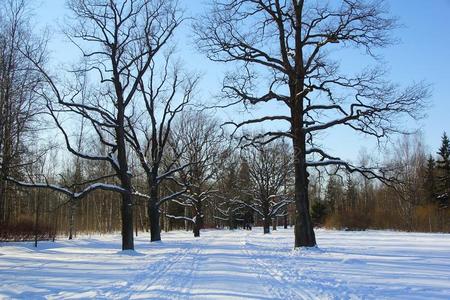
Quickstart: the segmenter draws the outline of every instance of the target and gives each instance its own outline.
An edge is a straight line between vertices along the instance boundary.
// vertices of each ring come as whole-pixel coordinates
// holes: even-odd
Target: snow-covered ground
[[[347,232],[317,230],[319,249],[293,251],[293,229],[281,229],[269,235],[261,235],[261,227],[251,231],[204,231],[200,239],[194,239],[189,232],[174,232],[163,234],[164,242],[149,244],[147,235],[142,235],[136,239],[136,252],[120,253],[120,236],[94,236],[71,241],[44,242],[36,249],[29,243],[1,244],[0,249],[0,298],[39,299],[43,298],[56,299],[94,298],[101,299],[325,299],[450,299],[450,235],[440,234],[403,233],[383,231]]]

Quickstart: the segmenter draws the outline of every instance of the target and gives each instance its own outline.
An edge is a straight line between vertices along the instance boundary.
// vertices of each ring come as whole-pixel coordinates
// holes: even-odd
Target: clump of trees
[[[393,150],[393,157],[390,162],[395,167],[399,181],[392,185],[383,185],[376,182],[367,181],[364,177],[347,174],[337,174],[328,178],[325,192],[322,196],[317,198],[312,207],[317,225],[333,228],[363,230],[368,228],[385,229],[394,229],[410,231],[448,232],[450,228],[449,219],[449,211],[448,189],[446,180],[448,172],[446,165],[448,161],[448,138],[444,132],[441,146],[436,155],[427,155],[420,137],[404,137]],[[435,161],[440,161],[439,165]]]
[[[248,180],[246,186],[241,192],[242,199],[238,197],[231,200],[233,202],[244,206],[258,216],[263,222],[264,233],[269,233],[272,221],[278,217],[282,217],[287,214],[287,206],[293,202],[292,195],[286,186],[291,186],[289,181],[293,173],[290,157],[290,149],[288,144],[282,141],[276,141],[268,145],[259,145],[245,150],[243,154],[243,161],[248,173]]]

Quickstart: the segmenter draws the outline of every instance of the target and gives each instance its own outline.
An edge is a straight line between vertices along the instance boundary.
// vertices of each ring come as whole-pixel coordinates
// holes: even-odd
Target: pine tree
[[[342,207],[342,203],[343,193],[341,185],[338,181],[334,176],[330,176],[327,187],[325,196],[325,200],[330,208],[331,213],[339,212],[340,211]]]
[[[438,152],[439,158],[437,161],[438,178],[437,176],[438,182],[438,198],[441,205],[445,205],[448,201],[449,196],[450,192],[450,142],[448,137],[446,133],[444,133],[442,139],[442,143],[440,148]]]
[[[425,177],[424,188],[426,199],[425,198],[426,203],[434,203],[436,200],[437,195],[436,194],[436,180],[435,176],[436,170],[436,163],[434,158],[430,155],[427,161],[427,166],[425,172]]]
[[[347,206],[350,210],[354,210],[356,208],[356,204],[358,197],[358,192],[355,184],[352,179],[350,175],[348,175],[345,192],[345,201]]]
[[[314,225],[315,226],[319,226],[323,225],[327,216],[329,212],[327,205],[321,201],[315,201],[311,208],[311,214]]]

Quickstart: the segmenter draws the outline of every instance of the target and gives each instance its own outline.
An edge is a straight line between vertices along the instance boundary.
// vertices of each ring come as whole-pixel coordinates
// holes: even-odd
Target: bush
[[[328,217],[325,222],[325,227],[327,228],[347,230],[354,231],[359,231],[368,229],[371,225],[371,219],[369,213],[356,210],[342,212],[338,214],[334,214]]]
[[[25,219],[13,224],[2,224],[0,230],[0,242],[30,241],[34,241],[36,236],[39,241],[46,240],[50,240],[54,239],[56,233],[54,228],[46,224],[39,224],[35,229],[34,222],[29,219]]]

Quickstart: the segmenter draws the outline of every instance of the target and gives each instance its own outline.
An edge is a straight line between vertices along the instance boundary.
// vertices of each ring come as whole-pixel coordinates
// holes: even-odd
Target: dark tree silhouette
[[[120,184],[118,185],[95,183],[86,187],[83,191],[76,193],[66,188],[46,183],[37,185],[38,187],[49,188],[62,192],[75,199],[80,199],[92,191],[99,189],[120,192],[122,199],[122,246],[123,250],[134,249],[133,232],[133,201],[132,197],[135,192],[132,183],[132,177],[128,160],[128,139],[131,135],[129,131],[130,119],[134,112],[134,104],[141,95],[143,83],[150,73],[154,57],[166,43],[180,22],[176,9],[171,1],[132,0],[128,1],[88,0],[69,0],[68,4],[72,17],[65,31],[67,37],[82,52],[83,62],[69,73],[75,76],[70,85],[65,86],[55,74],[51,74],[43,63],[29,55],[34,52],[31,44],[22,51],[34,65],[36,70],[44,77],[49,87],[38,92],[47,102],[48,111],[64,138],[67,150],[74,155],[88,161],[109,163]],[[60,113],[71,114],[85,118],[90,126],[90,130],[107,150],[106,155],[78,151],[59,115]],[[83,93],[84,88],[80,79],[88,76],[97,80],[97,84],[89,96]],[[25,182],[21,186],[29,186]]]
[[[286,208],[288,204],[292,203],[292,200],[283,189],[292,174],[292,165],[290,157],[289,145],[283,141],[279,141],[268,145],[261,145],[245,149],[243,153],[243,156],[249,171],[250,179],[250,184],[247,190],[242,191],[244,196],[250,197],[250,201],[246,201],[242,199],[232,199],[233,202],[246,206],[263,219],[263,227],[264,233],[270,233],[270,227],[272,220],[287,213]]]
[[[185,112],[177,123],[172,142],[175,152],[182,154],[178,163],[179,167],[186,166],[180,170],[179,181],[188,188],[186,192],[172,202],[190,209],[192,217],[184,216],[167,215],[169,218],[185,220],[193,224],[193,232],[195,237],[199,237],[204,224],[205,209],[210,203],[218,189],[214,184],[218,174],[218,170],[222,162],[226,146],[217,121],[209,116],[204,112]]]
[[[383,1],[344,0],[329,2],[309,0],[214,0],[210,9],[197,23],[194,28],[199,47],[212,61],[240,63],[238,72],[230,73],[225,77],[222,95],[233,103],[241,102],[247,105],[259,105],[269,102],[277,102],[285,107],[286,114],[264,116],[239,122],[230,122],[235,128],[235,133],[248,126],[271,122],[287,125],[285,130],[269,130],[257,136],[243,135],[241,139],[244,144],[265,144],[282,137],[291,139],[294,149],[292,157],[295,175],[295,204],[296,208],[295,247],[317,245],[309,211],[308,182],[308,168],[319,168],[336,165],[350,172],[359,172],[370,178],[386,179],[383,170],[366,167],[357,167],[325,151],[316,141],[318,133],[339,126],[344,126],[356,132],[379,139],[401,131],[401,121],[404,116],[418,118],[422,116],[428,89],[424,84],[415,84],[403,89],[389,82],[384,66],[372,69],[368,68],[355,75],[341,72],[338,62],[331,59],[329,51],[352,46],[365,50],[368,55],[373,55],[373,49],[391,44],[390,32],[396,25],[396,21],[387,14]]]

